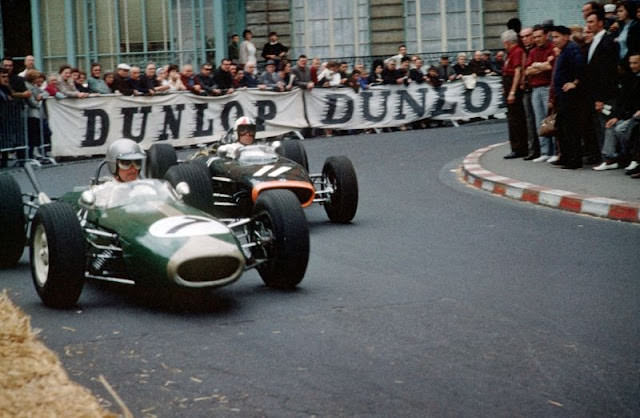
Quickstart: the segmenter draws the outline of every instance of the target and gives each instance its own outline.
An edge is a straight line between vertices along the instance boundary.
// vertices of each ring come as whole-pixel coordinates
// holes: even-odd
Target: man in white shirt
[[[394,60],[396,62],[396,66],[398,69],[401,65],[403,58],[407,56],[407,49],[405,45],[400,45],[398,48],[398,54],[391,57],[390,59]]]
[[[23,78],[25,78],[27,71],[34,69],[35,69],[35,60],[34,56],[30,55],[27,55],[24,60],[25,69],[17,75]]]

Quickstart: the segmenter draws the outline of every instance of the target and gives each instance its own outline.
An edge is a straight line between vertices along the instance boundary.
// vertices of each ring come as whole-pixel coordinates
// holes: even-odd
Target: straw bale
[[[98,401],[89,390],[71,381],[57,356],[37,339],[37,333],[31,329],[29,317],[12,303],[5,290],[0,295],[0,417],[116,417],[117,415],[102,408]]]

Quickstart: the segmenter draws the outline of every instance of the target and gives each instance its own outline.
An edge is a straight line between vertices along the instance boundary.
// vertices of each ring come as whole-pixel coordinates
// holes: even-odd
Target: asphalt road
[[[268,290],[255,272],[249,272],[233,285],[214,292],[150,296],[126,287],[91,283],[85,286],[77,309],[62,312],[43,307],[33,287],[26,256],[16,269],[2,271],[0,285],[32,318],[46,344],[58,353],[72,378],[90,389],[115,411],[119,411],[97,377],[103,374],[135,416],[181,417],[432,416],[640,416],[640,229],[637,225],[587,217],[500,198],[458,183],[454,170],[465,155],[478,148],[507,139],[505,123],[478,123],[449,128],[308,140],[305,144],[313,171],[319,171],[326,156],[344,154],[352,158],[360,181],[360,206],[353,225],[330,225],[321,206],[305,210],[311,229],[311,257],[306,276],[296,292]],[[44,170],[41,176],[44,187],[55,195],[87,180],[97,164],[82,162]]]

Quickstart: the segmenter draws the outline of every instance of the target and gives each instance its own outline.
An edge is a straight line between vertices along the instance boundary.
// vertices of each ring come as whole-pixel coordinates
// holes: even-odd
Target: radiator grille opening
[[[184,280],[190,282],[204,282],[220,280],[231,276],[239,269],[239,260],[233,257],[224,256],[222,257],[216,257],[196,258],[185,262],[180,265],[178,269],[178,275]]]

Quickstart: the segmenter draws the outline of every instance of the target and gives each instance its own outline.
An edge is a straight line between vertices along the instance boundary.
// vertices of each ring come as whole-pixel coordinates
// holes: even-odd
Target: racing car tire
[[[23,209],[22,193],[18,184],[12,176],[8,175],[0,175],[0,229],[3,235],[0,241],[0,268],[7,268],[16,265],[21,257],[26,243],[25,224],[25,217]]]
[[[189,185],[190,193],[183,197],[184,202],[188,205],[209,213],[213,210],[213,190],[209,176],[208,168],[200,162],[195,161],[193,162],[189,161],[178,165],[171,166],[165,174],[165,179],[171,183],[174,187],[179,183],[183,181]]]
[[[258,271],[265,284],[269,287],[284,289],[293,289],[302,281],[307,267],[309,255],[309,233],[307,221],[298,199],[292,191],[283,189],[263,191],[257,199],[254,210],[254,219],[260,220],[262,224],[272,232],[274,240],[268,245],[267,252],[271,260],[258,266]]]
[[[285,157],[295,162],[305,168],[308,173],[309,167],[307,155],[305,148],[299,140],[286,140],[281,142],[280,146],[276,150],[276,152]]]
[[[344,156],[335,156],[327,158],[323,167],[322,175],[324,180],[332,185],[334,191],[330,196],[330,200],[324,203],[325,210],[330,220],[337,223],[349,223],[355,216],[358,204],[358,186],[357,177],[353,166],[350,160]]]
[[[174,148],[170,144],[162,143],[158,143],[151,146],[147,152],[147,162],[145,170],[145,176],[148,178],[162,179],[170,167],[177,164],[177,155]]]
[[[50,307],[63,309],[72,307],[77,303],[84,284],[86,253],[84,234],[77,216],[71,205],[65,202],[56,202],[40,206],[31,225],[30,250],[31,270],[34,284],[38,294],[45,305]]]

